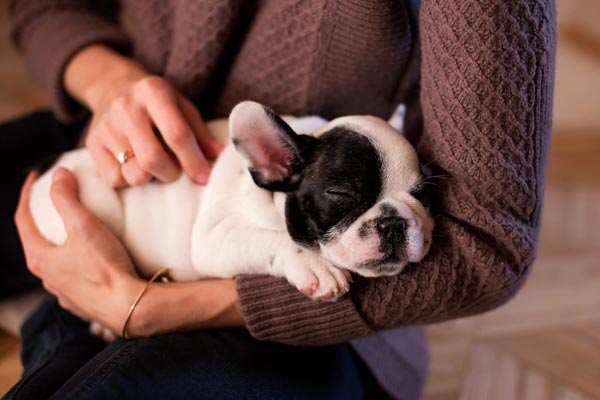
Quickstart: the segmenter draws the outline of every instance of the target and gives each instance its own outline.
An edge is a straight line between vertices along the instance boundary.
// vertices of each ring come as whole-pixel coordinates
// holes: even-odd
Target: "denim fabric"
[[[7,399],[88,398],[133,399],[137,398],[276,399],[326,399],[387,398],[366,366],[347,344],[316,348],[299,348],[255,340],[244,330],[219,330],[173,334],[129,341],[120,340],[108,345],[88,334],[88,324],[60,308],[54,299],[40,306],[22,328],[22,361],[25,369],[22,378],[3,398]],[[0,125],[0,176],[3,188],[0,198],[0,300],[39,286],[39,282],[27,270],[13,218],[20,190],[28,169],[48,157],[75,147],[83,126],[63,126],[48,112],[38,112]]]
[[[21,357],[24,369],[21,380],[5,395],[4,399],[47,399],[86,362],[105,347],[106,343],[88,334],[88,324],[60,308],[54,299],[44,303],[26,322],[21,329],[22,343]]]
[[[22,379],[5,395],[6,399],[207,399],[364,399],[362,381],[356,359],[348,344],[313,348],[302,348],[255,340],[243,329],[212,330],[170,334],[146,339],[119,340],[107,345],[91,336],[87,330],[87,324],[60,308],[55,300],[50,300],[36,311],[22,328],[24,373]]]

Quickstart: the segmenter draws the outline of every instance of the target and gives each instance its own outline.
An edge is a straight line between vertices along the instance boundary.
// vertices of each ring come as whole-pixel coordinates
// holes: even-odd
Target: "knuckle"
[[[150,178],[150,176],[142,171],[141,172],[137,174],[130,179],[130,184],[133,186],[140,186],[146,183]]]
[[[185,127],[179,124],[170,127],[168,131],[165,138],[169,144],[175,146],[173,147],[178,147],[184,144],[188,141],[190,134],[189,130]]]
[[[161,148],[156,147],[149,150],[140,156],[139,162],[141,167],[146,170],[154,170],[161,167],[163,164],[165,159],[165,155]]]
[[[68,311],[70,311],[70,308],[68,302],[61,297],[58,297],[57,300],[60,307]]]
[[[140,80],[138,85],[139,89],[145,93],[149,93],[166,90],[168,89],[168,84],[165,80],[158,76],[150,76],[144,78]]]
[[[111,104],[110,109],[111,107],[111,111],[118,113],[127,113],[130,107],[131,103],[131,102],[128,96],[124,95],[119,95],[121,96],[116,97]]]
[[[43,287],[46,291],[51,293],[54,294],[54,292],[52,286],[47,283],[46,281],[42,281],[42,285]]]
[[[40,257],[36,254],[29,254],[27,258],[27,265],[29,270],[36,276],[40,276],[40,275],[42,271],[42,262]]]
[[[120,185],[122,183],[121,174],[120,170],[116,169],[108,169],[105,173],[105,178],[111,187],[116,187]]]
[[[51,185],[50,192],[51,197],[54,203],[58,200],[65,195],[65,189],[63,185],[59,183],[55,183]]]

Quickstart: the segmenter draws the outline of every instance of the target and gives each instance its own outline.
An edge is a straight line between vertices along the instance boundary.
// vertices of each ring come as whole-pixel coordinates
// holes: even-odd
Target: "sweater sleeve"
[[[296,345],[319,345],[340,342],[380,330],[405,325],[432,323],[490,310],[508,301],[522,285],[534,260],[540,221],[540,214],[551,125],[555,45],[555,6],[553,0],[537,1],[470,0],[464,1],[424,0],[420,12],[420,29],[422,57],[421,102],[425,129],[417,148],[421,158],[446,176],[438,186],[441,203],[434,233],[434,244],[429,254],[421,263],[409,266],[400,275],[373,279],[356,279],[349,294],[337,302],[318,302],[307,299],[281,279],[245,276],[237,277],[237,289],[247,325],[254,337]]]
[[[74,122],[82,118],[87,112],[66,93],[63,83],[63,73],[69,61],[77,51],[92,43],[103,43],[123,51],[129,46],[127,37],[119,28],[117,21],[118,3],[113,0],[11,0],[10,5],[12,39],[18,49],[22,52],[27,67],[32,78],[45,89],[51,100],[54,112],[59,119],[66,123]]]

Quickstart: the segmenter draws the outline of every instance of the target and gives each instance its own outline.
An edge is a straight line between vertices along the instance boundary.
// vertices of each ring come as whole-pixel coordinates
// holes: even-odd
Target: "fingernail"
[[[53,183],[65,178],[65,174],[64,170],[60,169],[59,169],[55,171],[52,178]]]
[[[212,154],[213,158],[219,155],[223,150],[225,146],[221,143],[217,141],[214,141],[212,145]]]
[[[207,183],[209,175],[205,173],[200,173],[202,174],[197,175],[195,179],[195,180],[198,184],[203,185]]]

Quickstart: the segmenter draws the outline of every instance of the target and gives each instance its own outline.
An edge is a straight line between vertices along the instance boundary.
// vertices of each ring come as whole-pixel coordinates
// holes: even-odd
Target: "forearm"
[[[234,280],[224,279],[222,280],[206,280],[195,282],[169,283],[153,283],[142,297],[133,313],[127,329],[128,335],[132,337],[144,337],[171,332],[214,328],[243,327],[244,323],[241,313]],[[131,300],[127,309],[144,286],[145,282],[140,280],[136,280],[131,282],[130,294]]]
[[[84,48],[75,54],[66,67],[63,78],[65,88],[71,96],[92,111],[96,110],[104,100],[114,91],[121,90],[123,86],[149,75],[144,68],[130,58],[121,55],[110,48],[97,44],[93,44]]]
[[[66,2],[62,0],[11,0],[9,8],[11,23],[11,34],[14,44],[24,56],[24,60],[33,79],[45,89],[50,98],[57,117],[64,122],[71,122],[79,120],[87,114],[83,108],[69,96],[65,89],[63,76],[66,67],[72,57],[82,49],[93,44],[102,43],[125,53],[129,47],[129,40],[119,26],[117,17],[119,9],[118,2],[113,0],[86,0],[74,2]]]
[[[297,296],[282,282],[271,278],[246,276],[237,278],[240,298],[248,328],[257,338],[302,345],[335,343],[396,326],[437,322],[485,311],[498,306],[511,298],[522,285],[535,256],[549,140],[554,64],[555,39],[553,2],[514,2],[510,5],[498,0],[492,8],[470,0],[460,10],[452,4],[436,0],[425,0],[421,8],[422,78],[421,104],[423,109],[424,131],[417,150],[422,161],[446,177],[437,184],[441,205],[440,215],[436,220],[432,250],[421,263],[409,266],[398,276],[373,279],[356,278],[350,290],[351,302],[345,298],[336,304],[310,302]]]

